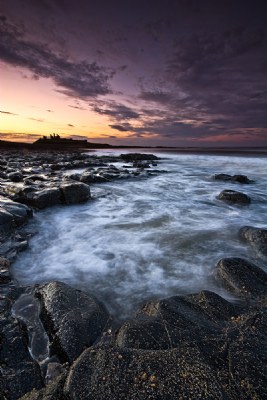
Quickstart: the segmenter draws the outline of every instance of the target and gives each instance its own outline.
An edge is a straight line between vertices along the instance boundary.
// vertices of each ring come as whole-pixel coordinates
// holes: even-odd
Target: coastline
[[[47,186],[44,190],[43,172],[31,171],[25,177],[11,176],[1,184],[6,188],[2,205],[4,218],[5,232],[15,238],[10,259],[1,257],[1,299],[3,306],[2,323],[9,335],[3,336],[4,350],[7,366],[6,372],[7,384],[6,389],[16,398],[15,392],[20,386],[21,396],[32,387],[39,390],[27,395],[23,399],[40,399],[51,394],[54,399],[66,398],[93,399],[122,399],[124,395],[129,399],[143,398],[148,399],[176,398],[179,394],[183,398],[215,398],[219,396],[227,398],[243,397],[249,388],[252,397],[262,396],[266,388],[261,376],[247,370],[247,365],[258,365],[264,370],[261,349],[266,340],[264,329],[265,324],[264,309],[266,305],[266,274],[256,266],[243,260],[223,260],[216,266],[216,274],[219,281],[240,298],[240,304],[233,304],[208,291],[169,299],[151,301],[139,309],[138,313],[127,321],[116,331],[112,330],[111,317],[103,305],[88,294],[65,285],[52,282],[30,288],[30,297],[38,299],[42,324],[48,335],[54,359],[46,361],[51,368],[46,387],[39,363],[28,357],[26,344],[29,339],[29,317],[19,318],[16,323],[11,314],[14,303],[25,291],[14,282],[10,273],[10,262],[14,248],[19,251],[27,248],[27,238],[22,236],[17,241],[20,226],[24,227],[32,214],[32,210],[58,204],[71,204],[90,200],[89,184],[95,179],[95,175],[87,174],[87,183],[79,181],[62,182],[57,165],[72,167],[93,165],[90,156],[81,156],[76,152],[68,159],[67,154],[61,155],[48,167],[53,171]],[[17,371],[17,384],[7,378],[16,361],[5,354],[6,349],[11,352],[12,329],[17,325],[15,334],[21,345],[20,353],[21,361],[19,368],[23,367],[23,373]],[[133,172],[139,172],[139,177],[150,179],[146,165],[157,161],[147,156],[137,157],[131,155],[127,161],[137,163]],[[105,171],[99,171],[99,180],[113,179],[126,172],[109,168]],[[21,181],[30,180],[34,195],[15,190]],[[100,169],[115,159],[104,156],[98,160],[95,156],[92,161]],[[226,344],[231,350],[231,357],[223,351]],[[34,375],[31,382],[24,377],[30,372]],[[229,372],[229,361],[234,367]],[[39,186],[35,175],[41,179]],[[246,347],[246,359],[242,354]],[[81,191],[77,197],[78,184]],[[62,305],[61,297],[67,300]],[[39,318],[39,311],[37,306],[37,321]],[[11,178],[20,181],[12,183]],[[25,381],[22,385],[20,375]],[[88,338],[88,326],[91,331]],[[203,393],[203,383],[206,388]],[[239,271],[236,277],[237,266]]]

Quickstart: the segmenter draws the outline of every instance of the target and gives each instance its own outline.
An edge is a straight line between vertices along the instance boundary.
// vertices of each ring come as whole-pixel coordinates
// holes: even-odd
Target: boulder
[[[152,154],[133,153],[127,153],[129,154],[121,154],[120,157],[123,161],[128,162],[132,162],[148,160],[158,160],[158,157]]]
[[[249,226],[245,226],[240,229],[239,233],[240,237],[248,243],[259,256],[267,256],[267,229],[261,228],[257,228]]]
[[[23,174],[21,172],[17,171],[18,172],[12,172],[7,175],[7,178],[13,182],[21,182],[23,179]]]
[[[228,190],[223,190],[218,196],[217,198],[220,200],[230,203],[242,205],[246,205],[250,204],[251,200],[250,197],[245,194],[241,192],[236,191],[226,189]]]
[[[13,215],[2,207],[0,205],[0,232],[2,231],[6,231],[10,230],[15,227]]]
[[[0,314],[0,363],[1,367],[0,372],[0,398],[3,399],[16,400],[28,392],[35,388],[38,389],[42,388],[43,382],[39,365],[31,357],[28,350],[27,338],[17,321],[17,320],[5,314]]]
[[[204,356],[194,344],[189,344],[185,341],[176,349],[156,351],[106,347],[96,349],[92,348],[85,351],[72,366],[64,388],[64,395],[71,400],[119,400],[123,399],[132,400],[138,399],[142,400],[151,399],[157,400],[170,399],[225,399],[225,394],[212,368],[208,366]]]
[[[10,265],[10,261],[7,259],[3,257],[0,257],[0,284],[5,284],[10,282],[11,281],[10,270],[9,272]]]
[[[30,217],[31,219],[33,212],[32,214],[32,209],[25,205],[20,203],[15,202],[6,198],[2,196],[0,196],[0,207],[2,208],[12,215],[13,217],[14,225],[19,226],[27,222]]]
[[[236,183],[249,184],[254,182],[247,177],[248,176],[242,175],[232,175],[234,176],[227,174],[218,174],[214,175],[214,177],[215,180],[226,181]]]
[[[84,202],[91,198],[90,190],[89,186],[81,182],[71,182],[67,183],[64,183],[60,185],[61,197],[61,201],[66,204],[72,204]]]
[[[123,347],[149,349],[166,349],[178,347],[183,340],[187,340],[193,343],[199,342],[201,335],[205,334],[209,336],[213,335],[224,328],[224,320],[238,314],[239,310],[219,296],[208,292],[202,292],[202,294],[186,296],[176,296],[166,299],[148,302],[136,313],[135,317],[126,321],[118,331],[116,342],[118,346]]]
[[[61,193],[59,189],[55,187],[53,188],[48,188],[29,193],[26,197],[27,204],[29,204],[34,207],[39,209],[43,209],[54,205],[60,204],[60,199]]]
[[[66,362],[73,362],[81,353],[85,348],[91,346],[101,335],[109,320],[109,315],[104,306],[92,297],[84,292],[75,289],[62,282],[52,282],[38,287],[35,292],[36,297],[40,299],[41,305],[41,312],[40,317],[47,332],[50,339],[52,352],[56,354],[61,361]]]
[[[267,298],[267,275],[262,269],[246,260],[239,258],[226,258],[220,260],[217,265],[215,273],[216,277],[227,289],[236,295],[248,299],[254,299],[263,300]]]

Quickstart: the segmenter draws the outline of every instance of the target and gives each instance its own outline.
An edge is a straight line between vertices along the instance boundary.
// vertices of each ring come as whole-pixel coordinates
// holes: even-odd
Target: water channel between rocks
[[[262,227],[267,225],[267,197],[266,193],[267,181],[267,158],[257,157],[231,156],[158,154],[162,159],[158,167],[167,171],[147,179],[135,179],[92,185],[90,190],[95,199],[84,204],[66,207],[58,206],[36,213],[30,227],[38,232],[31,240],[29,249],[20,254],[13,266],[13,273],[22,285],[58,280],[89,292],[105,303],[112,315],[121,320],[131,315],[140,303],[148,299],[190,293],[205,289],[213,290],[225,297],[229,296],[218,286],[213,277],[214,266],[220,258],[236,256],[247,258],[264,267],[238,238],[238,231],[241,226],[248,225]],[[249,195],[252,199],[251,205],[242,207],[227,204],[215,198],[224,189],[238,190]],[[236,184],[212,180],[212,176],[217,173],[244,174],[256,182],[249,185]]]

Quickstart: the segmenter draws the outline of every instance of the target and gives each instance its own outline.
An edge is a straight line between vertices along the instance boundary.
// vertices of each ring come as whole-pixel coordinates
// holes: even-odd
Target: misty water
[[[260,157],[199,155],[182,155],[170,154],[157,154],[163,158],[157,168],[169,171],[146,179],[132,179],[90,186],[94,199],[85,204],[66,207],[58,206],[36,213],[30,227],[38,232],[30,240],[30,248],[19,255],[13,267],[13,273],[21,284],[30,284],[56,280],[63,281],[77,288],[84,289],[103,301],[111,313],[119,319],[127,318],[144,300],[194,292],[205,289],[212,290],[229,299],[229,296],[214,280],[214,267],[221,258],[234,256],[248,258],[264,268],[261,260],[257,259],[247,246],[239,241],[238,234],[239,228],[245,225],[260,227],[267,227],[267,158]],[[226,204],[215,197],[224,189],[231,189],[241,191],[249,195],[252,199],[251,205],[242,207]],[[245,185],[216,181],[211,178],[216,173],[243,174],[256,181],[250,185]]]

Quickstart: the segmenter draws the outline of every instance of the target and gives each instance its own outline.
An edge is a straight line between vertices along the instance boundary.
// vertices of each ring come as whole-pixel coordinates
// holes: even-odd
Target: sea
[[[227,292],[216,279],[215,273],[216,265],[220,259],[227,257],[241,257],[249,260],[266,270],[266,260],[258,259],[248,245],[240,241],[238,233],[242,226],[267,227],[267,159],[265,155],[228,154],[181,154],[173,152],[157,151],[156,155],[161,158],[157,166],[152,169],[161,171],[147,178],[135,178],[91,185],[91,192],[93,199],[84,204],[69,206],[56,206],[36,213],[29,227],[35,233],[29,243],[29,248],[18,256],[13,266],[13,274],[20,284],[27,285],[55,280],[65,282],[73,287],[87,291],[104,303],[115,320],[122,321],[133,315],[138,308],[148,300],[199,292],[203,290],[211,290],[232,301],[238,301]],[[231,189],[243,192],[251,197],[251,203],[248,207],[228,204],[216,198],[223,189]],[[220,173],[246,175],[255,182],[248,185],[213,180],[213,176]],[[114,151],[96,151],[98,155],[113,155]]]

